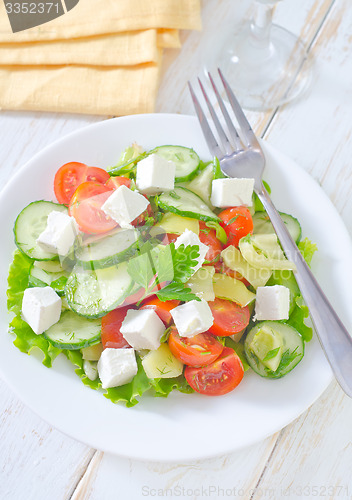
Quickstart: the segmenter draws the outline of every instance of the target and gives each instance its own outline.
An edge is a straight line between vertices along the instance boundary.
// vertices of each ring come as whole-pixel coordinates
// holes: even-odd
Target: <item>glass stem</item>
[[[251,39],[252,44],[259,48],[263,50],[269,49],[270,43],[270,35],[272,23],[275,0],[274,2],[263,3],[259,1],[256,1],[255,11],[250,23]]]

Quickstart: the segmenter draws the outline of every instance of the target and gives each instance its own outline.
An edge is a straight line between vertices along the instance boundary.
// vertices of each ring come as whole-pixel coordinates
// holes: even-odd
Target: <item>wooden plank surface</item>
[[[177,495],[182,498],[232,497],[248,499],[319,497],[343,499],[352,498],[351,468],[351,430],[352,404],[336,384],[332,384],[317,402],[299,418],[280,432],[260,443],[235,453],[210,460],[183,464],[142,463],[96,452],[53,429],[24,406],[5,384],[0,383],[1,434],[2,444],[0,452],[0,497],[12,500],[35,499],[109,500],[119,498],[138,499],[147,496]],[[275,112],[247,114],[259,134],[264,133],[269,142],[296,160],[317,179],[334,202],[352,234],[352,181],[350,159],[352,153],[351,130],[351,36],[352,14],[348,0],[286,0],[278,5],[275,15],[277,22],[298,34],[311,46],[316,62],[316,72],[313,85],[302,99]],[[238,22],[251,8],[250,0],[204,0],[203,5],[203,32],[182,33],[183,46],[180,52],[171,49],[165,58],[163,74],[156,111],[194,114],[185,81],[195,77],[201,69],[202,53],[208,37],[220,30],[224,23]],[[1,112],[0,119],[2,146],[0,153],[0,184],[4,183],[11,173],[40,149],[63,135],[102,118],[42,114]]]

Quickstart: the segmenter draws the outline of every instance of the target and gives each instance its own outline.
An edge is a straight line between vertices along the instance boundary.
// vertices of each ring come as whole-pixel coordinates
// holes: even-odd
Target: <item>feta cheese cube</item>
[[[137,191],[133,191],[126,186],[122,185],[112,193],[101,207],[104,213],[109,216],[118,223],[121,227],[130,228],[131,226],[131,222],[147,209],[149,202],[146,198]]]
[[[122,323],[120,330],[126,341],[136,350],[144,349],[155,350],[160,346],[160,339],[165,330],[165,325],[153,309],[135,310],[129,309]]]
[[[213,180],[212,185],[211,201],[212,205],[220,208],[238,206],[252,206],[252,199],[254,184],[254,179],[250,178],[224,178],[222,179],[217,179]]]
[[[137,373],[138,369],[134,349],[130,348],[105,348],[103,351],[97,365],[100,380],[104,389],[120,386],[130,382]]]
[[[192,337],[200,333],[206,332],[212,325],[214,320],[212,312],[207,302],[203,299],[200,301],[192,300],[174,308],[170,312],[172,316],[179,334],[182,337]]]
[[[25,322],[27,322],[32,329],[37,335],[41,334],[54,324],[60,320],[62,300],[51,287],[47,286],[48,287],[39,287],[27,288],[24,292],[22,304],[22,316]]]
[[[209,249],[209,247],[201,242],[198,236],[190,230],[186,229],[175,241],[175,248],[178,248],[180,245],[191,246],[197,245],[199,248],[199,256],[197,259],[197,265],[193,269],[193,274],[200,268],[205,260],[205,257]]]
[[[176,165],[173,161],[169,161],[162,157],[156,154],[151,154],[144,159],[137,163],[136,184],[138,190],[142,193],[149,195],[155,195],[162,192],[166,192],[172,190],[174,187]]]
[[[65,213],[53,210],[55,211],[50,212],[47,219],[47,225],[44,231],[41,233],[37,239],[37,243],[46,251],[50,253],[58,254],[63,256],[67,255],[73,245],[78,232],[78,228],[74,218]]]
[[[256,293],[255,316],[256,320],[281,320],[289,318],[290,292],[287,287],[280,285],[270,286],[258,287]]]

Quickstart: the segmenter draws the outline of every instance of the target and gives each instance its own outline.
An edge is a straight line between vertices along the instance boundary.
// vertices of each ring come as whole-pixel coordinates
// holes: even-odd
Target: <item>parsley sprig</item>
[[[129,261],[127,268],[129,274],[133,280],[145,290],[145,293],[141,300],[150,294],[154,292],[160,300],[164,301],[177,299],[183,301],[200,300],[185,284],[194,272],[194,268],[197,264],[197,259],[199,255],[199,245],[189,246],[181,245],[176,249],[174,243],[167,245],[153,245],[152,241],[147,241],[140,247],[138,255]]]

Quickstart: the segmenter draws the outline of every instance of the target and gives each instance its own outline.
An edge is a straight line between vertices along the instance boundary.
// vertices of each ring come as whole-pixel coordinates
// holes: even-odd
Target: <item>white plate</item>
[[[235,391],[225,396],[212,398],[199,395],[172,394],[168,399],[145,397],[136,407],[128,409],[111,403],[99,393],[84,386],[74,373],[72,365],[65,359],[57,358],[52,369],[45,368],[37,357],[24,355],[13,346],[11,337],[7,332],[8,317],[1,307],[0,368],[3,377],[23,401],[27,405],[45,420],[63,432],[93,447],[125,457],[162,461],[182,461],[204,458],[229,452],[261,440],[282,428],[306,410],[321,394],[332,379],[331,371],[316,339],[307,344],[305,358],[286,378],[266,381],[253,373],[246,373],[243,381]],[[204,160],[210,158],[196,118],[188,116],[156,114],[118,118],[90,126],[61,139],[37,155],[21,169],[5,188],[0,196],[2,246],[0,251],[1,291],[0,303],[5,304],[5,284],[13,250],[12,229],[16,215],[29,202],[40,199],[53,199],[52,183],[56,168],[69,161],[77,161],[101,167],[108,167],[116,162],[122,150],[135,141],[147,149],[164,144],[179,144],[194,148]],[[352,275],[351,262],[351,240],[334,207],[319,186],[295,163],[265,144],[267,160],[266,178],[272,186],[273,198],[279,209],[296,215],[302,223],[303,233],[319,244],[319,253],[315,259],[316,276],[348,328],[352,325],[351,303],[352,297],[350,285],[344,277]],[[221,431],[212,433],[214,427]]]

